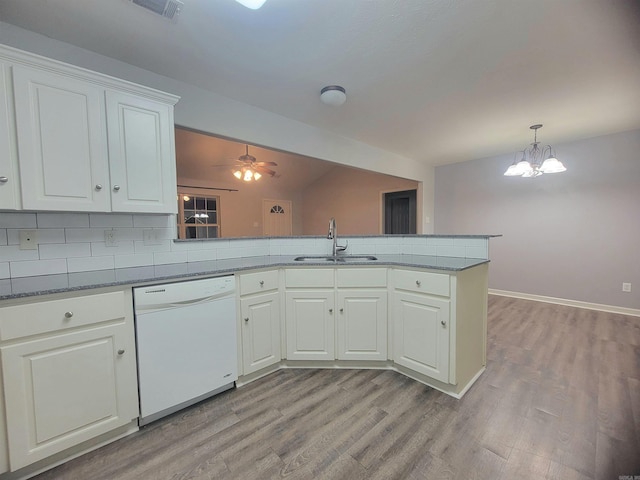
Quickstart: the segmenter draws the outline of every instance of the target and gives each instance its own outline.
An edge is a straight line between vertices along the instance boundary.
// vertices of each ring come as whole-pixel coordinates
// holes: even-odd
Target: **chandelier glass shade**
[[[540,142],[537,141],[537,130],[543,126],[542,124],[531,125],[530,129],[534,129],[534,140],[530,148],[520,151],[515,154],[513,162],[504,173],[505,176],[519,176],[527,178],[531,178],[539,176],[545,173],[558,173],[566,171],[566,167],[556,158],[555,152],[549,144],[540,148]]]
[[[260,173],[250,167],[244,166],[233,171],[233,175],[238,179],[242,180],[246,182],[255,181],[259,180],[262,176]]]

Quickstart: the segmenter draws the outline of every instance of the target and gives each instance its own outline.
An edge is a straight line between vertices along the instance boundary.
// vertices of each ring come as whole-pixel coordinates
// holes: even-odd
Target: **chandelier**
[[[541,143],[537,141],[537,130],[543,126],[542,124],[531,125],[530,128],[534,130],[534,140],[530,148],[520,151],[515,154],[513,162],[504,173],[505,176],[519,176],[529,178],[536,177],[546,173],[558,173],[566,171],[566,167],[556,158],[555,153],[551,146],[547,145],[542,148],[538,147]],[[521,160],[517,160],[521,154]]]
[[[259,180],[262,176],[259,172],[255,170],[248,166],[244,166],[233,171],[233,175],[237,178],[242,180],[246,182],[255,181]]]

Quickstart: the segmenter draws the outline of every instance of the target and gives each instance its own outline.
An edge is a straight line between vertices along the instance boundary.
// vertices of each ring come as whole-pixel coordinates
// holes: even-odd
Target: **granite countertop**
[[[115,286],[134,286],[229,274],[250,270],[274,267],[302,267],[307,266],[319,267],[380,266],[400,266],[457,272],[489,262],[489,260],[468,258],[397,254],[399,255],[376,255],[377,261],[363,260],[351,260],[347,262],[331,262],[321,259],[301,262],[293,260],[298,256],[263,256],[149,266],[29,277],[25,277],[0,280],[0,300],[4,300],[41,295]]]

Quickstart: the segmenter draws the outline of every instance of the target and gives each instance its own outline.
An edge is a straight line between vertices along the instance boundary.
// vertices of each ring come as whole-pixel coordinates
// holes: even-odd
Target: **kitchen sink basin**
[[[369,255],[341,255],[339,256],[302,256],[294,258],[294,261],[307,262],[350,262],[352,261],[357,262],[376,261],[377,257]]]

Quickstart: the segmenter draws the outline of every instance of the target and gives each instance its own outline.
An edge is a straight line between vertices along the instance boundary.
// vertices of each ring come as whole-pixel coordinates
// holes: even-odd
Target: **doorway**
[[[417,190],[407,190],[403,191],[384,193],[384,234],[416,234],[417,217],[416,213],[417,195]]]
[[[263,202],[263,234],[266,236],[292,236],[292,221],[291,208],[292,202],[289,200],[271,200],[265,199]]]

